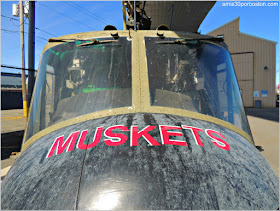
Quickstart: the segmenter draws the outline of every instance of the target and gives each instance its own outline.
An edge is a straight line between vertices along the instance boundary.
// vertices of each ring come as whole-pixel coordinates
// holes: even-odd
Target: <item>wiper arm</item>
[[[107,43],[118,42],[117,40],[104,40],[100,41],[95,39],[65,39],[55,38],[51,38],[47,41],[50,42],[63,42],[84,41],[90,41],[92,42],[88,42],[77,45],[77,47],[91,45],[95,45]]]
[[[215,37],[210,37],[208,38],[191,38],[181,39],[177,39],[174,41],[167,41],[155,42],[158,44],[182,44],[184,45],[195,44],[190,42],[193,41],[212,41],[223,42],[224,40],[223,38]]]
[[[65,42],[76,41],[76,39],[65,39],[55,38],[51,38],[47,41],[50,42]]]
[[[91,42],[83,43],[76,46],[78,47],[91,45],[95,45],[107,43],[118,42],[118,40],[105,40],[99,41],[94,39],[92,40],[86,40],[89,41],[93,41]]]

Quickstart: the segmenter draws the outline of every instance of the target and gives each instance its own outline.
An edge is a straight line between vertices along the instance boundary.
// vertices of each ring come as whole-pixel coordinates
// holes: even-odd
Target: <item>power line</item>
[[[91,14],[96,17],[104,21],[106,21],[102,23],[108,24],[109,22],[109,21],[91,12],[91,11],[84,8],[83,8],[77,4],[73,2],[70,2],[73,4],[85,11],[86,11],[90,14]]]
[[[1,16],[7,18],[12,19],[18,21],[17,19],[3,15],[1,13]]]
[[[90,26],[87,25],[83,23],[72,18],[67,16],[62,13],[55,10],[45,5],[38,1],[37,2],[37,3],[55,12],[65,17],[67,17],[67,18],[80,24],[87,27],[88,28],[92,28],[90,29],[96,30]]]
[[[10,32],[19,33],[20,31],[9,30],[5,29],[1,29],[1,31]],[[44,37],[36,36],[35,37],[48,41],[48,39],[42,38]],[[23,33],[27,34],[29,33],[25,32]]]
[[[17,69],[21,70],[24,69],[22,70],[34,71],[38,71],[34,69],[32,69],[24,68],[12,66],[10,65],[1,65],[1,67],[13,69]]]
[[[6,29],[1,29],[2,31],[13,32],[19,33],[19,31],[8,30]],[[48,39],[42,38],[44,37],[36,36],[35,37],[48,41]],[[29,33],[25,32],[23,33],[27,34]]]
[[[35,29],[36,29],[43,32],[55,37],[57,37],[57,35],[52,34],[39,28],[35,27]],[[19,21],[20,20],[10,17],[6,16],[1,14],[1,16],[7,18],[11,20]],[[29,25],[29,23],[24,23],[27,25]]]
[[[1,31],[3,31],[13,33],[20,33],[20,31],[9,30],[5,29],[1,29]],[[36,36],[35,37],[48,41],[48,40],[42,37]],[[44,45],[45,43],[39,40],[36,41],[43,43]],[[27,34],[29,33],[25,32],[23,33]]]
[[[88,10],[84,8],[83,8],[77,4],[73,2],[70,2],[73,4],[82,9],[86,11],[90,14],[91,14],[96,17],[104,21],[106,21],[102,23],[109,24],[109,21],[95,14],[89,10]]]
[[[40,31],[44,32],[52,36],[57,37],[57,35],[52,34],[43,30],[36,27],[34,28]]]
[[[20,21],[14,18],[2,15],[1,16],[3,17],[11,19],[9,20],[13,20]],[[26,21],[28,18],[24,17],[24,20],[22,24],[27,24]],[[21,26],[21,24],[17,26],[17,27]]]
[[[73,2],[68,2],[64,1],[65,4],[69,4],[68,5],[73,7],[81,11],[91,17],[95,19],[100,22],[105,23],[103,24],[108,24],[108,21],[96,15],[88,10],[85,9],[78,5]]]
[[[14,33],[18,33],[20,31],[15,31],[3,29],[0,30],[2,31]]]

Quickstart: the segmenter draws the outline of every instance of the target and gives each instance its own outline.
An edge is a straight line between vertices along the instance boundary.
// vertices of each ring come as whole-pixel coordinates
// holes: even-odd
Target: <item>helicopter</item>
[[[125,1],[123,7],[125,30],[117,30],[113,25],[106,26],[103,31],[78,33],[49,39],[42,53],[27,126],[23,140],[21,152],[2,183],[1,209],[63,209],[100,210],[123,209],[272,209],[279,209],[279,179],[275,172],[256,147],[250,129],[243,105],[230,53],[222,37],[213,37],[185,31],[173,31],[166,23],[153,30],[153,18],[148,16],[149,4],[160,4],[160,2],[135,2]],[[184,4],[197,5],[197,2],[168,2],[173,5]],[[213,2],[206,2],[208,11],[213,7]]]

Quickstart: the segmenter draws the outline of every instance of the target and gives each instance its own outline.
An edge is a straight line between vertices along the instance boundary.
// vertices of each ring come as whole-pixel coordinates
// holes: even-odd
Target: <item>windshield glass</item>
[[[26,140],[34,134],[49,126],[62,121],[85,114],[107,109],[130,106],[132,105],[131,84],[131,42],[125,37],[121,37],[117,39],[109,38],[96,39],[100,41],[109,40],[113,41],[101,42],[91,46],[92,41],[76,41],[63,43],[47,50],[43,55],[41,61],[34,94],[26,136]]]
[[[178,38],[168,38],[146,37],[145,39],[149,78],[150,100],[152,106],[159,106],[177,108],[196,112],[212,116],[228,122],[240,128],[251,135],[245,114],[234,70],[229,52],[223,48],[219,46],[201,41],[188,41],[181,43],[177,43]]]

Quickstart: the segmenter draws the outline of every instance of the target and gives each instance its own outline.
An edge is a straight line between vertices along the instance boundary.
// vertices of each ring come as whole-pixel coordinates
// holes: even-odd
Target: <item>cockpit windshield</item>
[[[36,83],[28,125],[25,136],[25,141],[38,132],[57,123],[73,118],[87,114],[110,109],[132,106],[132,39],[127,37],[108,37],[106,38],[93,38],[85,40],[65,39],[56,38],[51,41],[61,43],[45,51],[42,56]],[[250,131],[244,110],[234,70],[229,52],[221,46],[212,43],[220,40],[206,39],[186,39],[154,37],[145,37],[145,42],[146,52],[149,81],[140,82],[140,87],[134,84],[134,89],[140,89],[144,87],[142,83],[149,84],[150,102],[150,107],[157,106],[186,110],[211,116],[228,122],[238,127],[250,135]],[[135,62],[134,71],[147,71],[146,67],[140,70]],[[134,55],[146,56],[139,53]],[[140,95],[146,99],[148,96]],[[134,42],[140,42],[137,38]],[[140,80],[135,77],[135,81]]]
[[[177,38],[172,38],[146,37],[145,40],[149,79],[150,99],[151,106],[161,106],[188,110],[215,117],[228,122],[240,128],[249,134],[251,134],[245,114],[234,70],[229,52],[222,47],[199,40],[185,40],[181,41]]]
[[[131,81],[131,41],[124,37],[119,37],[116,41],[111,38],[106,38],[94,39],[94,41],[83,41],[77,40],[66,42],[51,48],[45,52],[42,56],[34,94],[27,132],[25,140],[45,128],[61,121],[85,114],[108,109],[128,106],[132,106]]]

